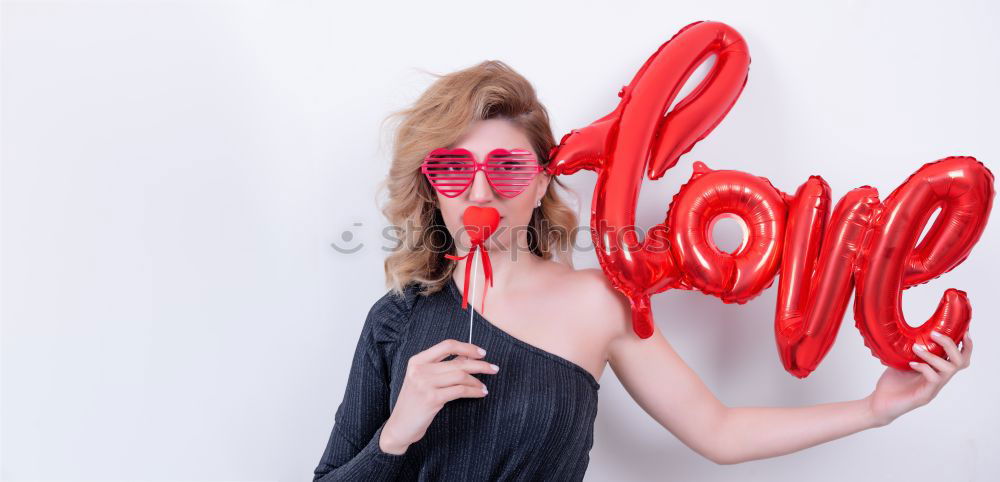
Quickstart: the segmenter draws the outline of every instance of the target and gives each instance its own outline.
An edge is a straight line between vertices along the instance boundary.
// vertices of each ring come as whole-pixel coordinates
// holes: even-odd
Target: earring
[[[541,205],[541,200],[540,198],[536,204],[536,208],[540,207]]]

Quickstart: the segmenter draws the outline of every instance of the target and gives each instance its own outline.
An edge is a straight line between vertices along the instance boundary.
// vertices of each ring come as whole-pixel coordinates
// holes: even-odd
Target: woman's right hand
[[[399,455],[405,453],[409,445],[422,439],[432,420],[445,403],[461,397],[481,398],[487,395],[485,385],[471,374],[476,373],[494,374],[498,372],[494,365],[478,359],[485,356],[485,352],[475,345],[451,339],[446,339],[431,347],[410,357],[401,389],[394,408],[381,433],[379,444],[383,452]],[[450,361],[441,361],[453,354],[458,356]]]

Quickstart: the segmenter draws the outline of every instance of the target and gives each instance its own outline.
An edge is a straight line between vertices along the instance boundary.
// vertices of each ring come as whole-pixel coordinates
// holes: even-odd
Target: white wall
[[[552,115],[557,138],[607,113],[643,61],[682,26],[699,19],[724,20],[744,34],[752,56],[749,83],[729,117],[661,180],[644,185],[638,221],[644,227],[662,220],[669,198],[689,175],[693,160],[767,177],[790,193],[811,174],[822,174],[838,197],[851,188],[870,183],[886,195],[923,163],[956,154],[973,155],[1000,172],[997,129],[1000,8],[986,1],[920,5],[913,2],[606,2],[447,3],[432,7],[417,1],[390,6],[369,2],[77,2],[4,2],[2,13],[2,469],[2,480],[306,480],[323,452],[362,323],[371,304],[382,294],[383,220],[373,198],[390,160],[378,123],[389,112],[407,105],[433,80],[418,69],[444,73],[488,59],[503,59],[530,79]],[[947,286],[967,290],[973,304],[974,361],[930,403],[892,424],[784,457],[732,466],[716,466],[690,451],[640,409],[606,370],[588,480],[798,480],[810,473],[810,480],[988,480],[1000,471],[998,305],[998,219],[993,220],[968,260],[943,278],[906,291],[904,310],[913,324],[929,315]],[[727,405],[794,406],[859,398],[869,393],[884,367],[867,351],[849,315],[831,352],[812,376],[800,381],[781,369],[771,330],[776,288],[743,306],[730,306],[696,292],[670,292],[653,298],[658,327]],[[588,224],[594,173],[583,172],[564,178],[581,196],[581,224]],[[598,267],[592,250],[576,254],[577,267]],[[336,253],[333,242],[363,246],[353,256]]]

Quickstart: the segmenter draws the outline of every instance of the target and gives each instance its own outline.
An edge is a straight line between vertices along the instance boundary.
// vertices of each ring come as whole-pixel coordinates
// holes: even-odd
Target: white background
[[[639,210],[640,227],[658,223],[694,160],[767,177],[788,193],[814,173],[825,177],[837,198],[853,187],[870,183],[885,196],[924,163],[950,155],[974,155],[999,172],[1000,9],[986,1],[920,5],[914,2],[510,2],[383,5],[375,2],[3,2],[2,18],[2,480],[308,480],[325,446],[365,315],[383,292],[384,220],[375,205],[375,186],[386,174],[390,152],[379,122],[391,111],[407,106],[433,79],[419,70],[446,73],[488,59],[503,59],[532,82],[551,114],[556,138],[613,110],[619,91],[654,50],[684,25],[703,18],[727,22],[746,37],[752,58],[748,85],[728,117],[659,181],[645,183]],[[943,278],[907,291],[903,303],[911,325],[923,322],[947,286],[967,290],[973,305],[974,360],[933,401],[889,425],[778,458],[720,467],[689,450],[632,402],[609,369],[604,373],[588,480],[994,480],[1000,470],[998,283],[998,219],[993,219],[967,261]],[[772,329],[776,287],[744,306],[728,305],[696,292],[671,291],[653,298],[658,327],[723,402],[731,406],[798,406],[867,396],[884,368],[865,348],[849,314],[833,347],[814,374],[802,381],[781,369]],[[565,178],[579,196],[581,224],[587,226],[595,173],[585,171]],[[576,267],[598,267],[587,236]],[[353,255],[338,254],[330,244],[363,246]]]

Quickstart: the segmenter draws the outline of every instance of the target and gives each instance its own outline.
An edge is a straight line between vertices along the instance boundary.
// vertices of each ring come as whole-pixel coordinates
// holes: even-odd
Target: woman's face
[[[471,185],[458,196],[450,198],[435,190],[437,201],[447,228],[454,240],[467,251],[471,247],[462,218],[465,209],[470,206],[491,207],[497,210],[501,216],[498,228],[487,242],[487,249],[514,250],[523,250],[527,254],[527,227],[537,202],[543,197],[551,177],[543,171],[539,172],[522,192],[512,198],[507,198],[496,192],[487,179],[485,172],[480,170],[476,172]],[[474,122],[466,135],[449,148],[463,148],[469,150],[478,162],[482,162],[490,151],[499,148],[511,150],[516,148],[528,150],[536,155],[529,140],[520,128],[506,119],[489,119]]]

